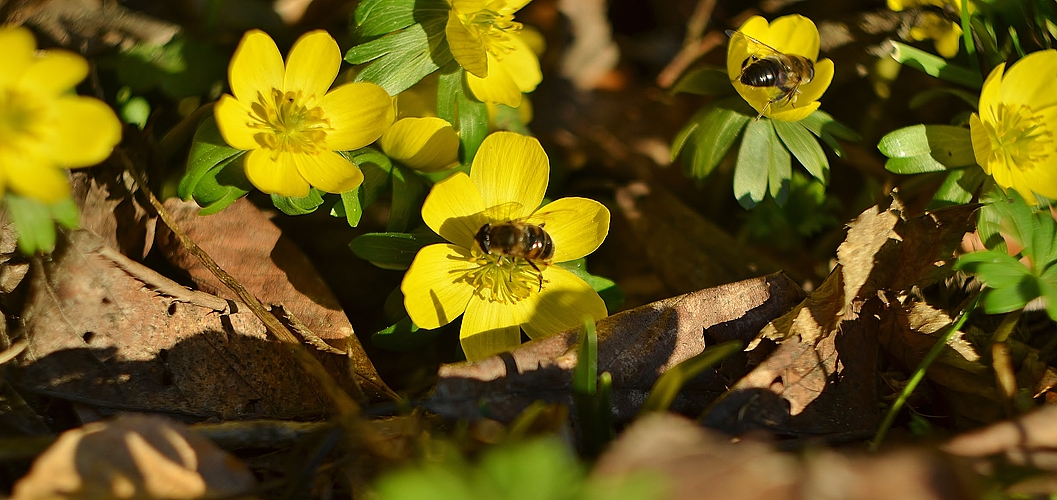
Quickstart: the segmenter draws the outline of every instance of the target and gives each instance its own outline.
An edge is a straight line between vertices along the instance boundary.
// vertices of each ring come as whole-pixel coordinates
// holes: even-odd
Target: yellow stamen
[[[273,88],[269,97],[259,93],[257,101],[252,103],[249,126],[260,131],[253,136],[261,146],[273,151],[273,156],[277,156],[280,152],[315,154],[327,150],[326,141],[327,134],[333,130],[322,109],[316,103],[316,95],[306,96],[300,91],[294,92],[283,92]]]
[[[548,280],[543,279],[541,284],[541,275],[529,262],[522,258],[514,258],[497,254],[487,254],[479,253],[475,250],[471,262],[475,263],[478,267],[467,272],[456,281],[463,281],[473,286],[477,295],[482,298],[491,302],[515,303],[544,288]]]
[[[500,60],[507,54],[516,50],[507,33],[517,33],[522,29],[523,24],[513,21],[514,15],[503,15],[494,10],[487,8],[477,12],[461,15],[463,23],[483,43],[487,51]]]
[[[4,92],[0,92],[0,148],[7,149],[21,149],[27,139],[39,140],[42,132],[39,127],[44,111],[41,106],[32,104],[36,101],[9,89]]]
[[[995,107],[996,122],[983,121],[990,141],[991,151],[991,160],[1022,169],[1030,168],[1044,161],[1049,155],[1048,150],[1052,148],[1053,134],[1039,116],[1033,113],[1030,107],[1020,104],[1011,104],[1001,103]]]

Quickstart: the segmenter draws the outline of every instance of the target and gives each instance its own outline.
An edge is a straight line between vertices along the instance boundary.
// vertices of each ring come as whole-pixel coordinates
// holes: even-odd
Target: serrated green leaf
[[[640,411],[640,415],[651,412],[660,411],[667,411],[686,382],[718,363],[742,349],[743,343],[737,339],[705,348],[701,353],[678,364],[662,374],[653,385],[647,398]]]
[[[216,124],[214,117],[211,115],[202,121],[197,130],[193,139],[188,158],[187,171],[180,182],[177,191],[178,195],[185,201],[192,199],[193,194],[204,176],[213,174],[236,157],[243,155],[245,151],[236,149],[228,146],[221,136]]]
[[[8,192],[3,199],[6,210],[15,226],[18,234],[17,246],[24,255],[32,255],[38,253],[49,253],[54,250],[56,239],[55,226],[51,207],[33,199],[18,196]]]
[[[787,149],[791,152],[810,174],[824,184],[828,183],[829,163],[825,154],[815,137],[800,122],[785,122],[774,120],[772,123],[779,137]]]
[[[384,269],[402,270],[408,268],[419,250],[428,245],[445,241],[437,235],[420,232],[413,233],[371,233],[365,234],[355,239],[350,243],[350,247],[355,255]]]
[[[693,69],[682,75],[672,88],[670,93],[686,93],[698,95],[708,95],[721,96],[730,95],[736,92],[726,71],[722,68],[705,66]]]
[[[948,168],[958,168],[975,165],[976,161],[972,146],[969,130],[963,127],[939,125],[923,125],[919,124],[894,131],[884,136],[878,144],[878,149],[886,156],[890,158],[886,165],[886,169],[894,173],[907,174],[942,171]]]
[[[919,70],[931,76],[978,90],[982,85],[980,74],[969,69],[955,65],[940,57],[900,42],[891,41],[893,49],[891,57],[902,64]]]
[[[687,174],[695,178],[704,179],[719,165],[751,118],[730,100],[723,100],[709,105],[695,115],[696,128],[688,137],[686,151],[692,155],[687,165]]]
[[[747,209],[753,208],[763,199],[767,192],[769,174],[771,166],[774,162],[771,138],[774,134],[772,126],[765,120],[752,120],[746,127],[738,153],[733,180],[733,186],[734,194],[740,205]]]
[[[987,176],[981,168],[971,168],[953,169],[948,171],[945,180],[937,190],[927,208],[931,210],[953,205],[960,205],[969,203]]]
[[[323,202],[322,191],[312,187],[308,196],[299,198],[291,197],[285,197],[274,194],[271,194],[271,199],[274,206],[284,214],[294,216],[303,215],[314,212]]]
[[[352,64],[370,63],[356,76],[355,81],[376,83],[392,95],[397,95],[420,81],[426,76],[436,71],[453,60],[444,35],[444,29],[447,18],[442,19],[431,19],[419,24],[414,24],[402,30],[351,48],[345,55],[345,60]]]

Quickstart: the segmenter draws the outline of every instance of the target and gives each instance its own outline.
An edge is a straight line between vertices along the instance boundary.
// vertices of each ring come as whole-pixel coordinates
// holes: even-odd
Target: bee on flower
[[[417,326],[428,329],[438,328],[462,316],[460,340],[467,359],[476,360],[519,346],[522,331],[535,340],[579,325],[586,314],[597,320],[608,315],[603,301],[590,285],[557,264],[586,256],[598,248],[609,232],[610,213],[600,202],[584,198],[566,197],[540,207],[548,184],[549,162],[537,139],[508,132],[498,132],[487,136],[474,158],[470,174],[458,172],[433,186],[422,208],[423,221],[448,242],[423,247],[415,257],[401,284],[406,311]]]

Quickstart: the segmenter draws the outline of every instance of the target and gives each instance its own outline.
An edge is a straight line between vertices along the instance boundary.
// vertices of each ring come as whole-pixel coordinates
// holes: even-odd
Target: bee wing
[[[515,202],[507,202],[483,210],[480,214],[490,221],[497,222],[507,222],[522,218],[520,215],[525,213],[524,207],[521,203]]]
[[[781,56],[783,54],[770,46],[754,38],[749,36],[738,30],[727,30],[726,33],[730,39],[730,43],[733,50],[743,48],[745,53],[752,55],[765,57],[770,56]]]

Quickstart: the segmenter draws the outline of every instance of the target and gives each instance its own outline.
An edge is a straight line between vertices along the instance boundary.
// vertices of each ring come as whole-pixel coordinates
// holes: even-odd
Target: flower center
[[[1030,107],[1019,104],[1003,104],[998,105],[996,109],[996,121],[992,123],[984,122],[991,146],[991,161],[1003,162],[1010,167],[1014,166],[1021,169],[1030,168],[1048,157],[1047,151],[1053,142],[1053,135],[1038,115],[1033,113]]]
[[[507,256],[495,253],[489,254],[480,253],[474,248],[473,255],[469,260],[479,266],[465,273],[461,279],[474,287],[477,295],[486,300],[493,302],[515,303],[526,298],[532,293],[539,292],[548,281],[542,278],[541,272],[537,271],[528,261],[523,258]]]
[[[333,130],[321,107],[317,106],[315,95],[305,97],[303,92],[282,92],[274,87],[268,97],[259,92],[257,101],[251,104],[251,118],[250,127],[259,131],[255,135],[255,140],[265,148],[272,149],[275,156],[281,152],[311,154],[315,154],[326,149],[325,143],[327,134]]]
[[[44,111],[41,106],[33,104],[37,99],[31,99],[12,90],[0,91],[0,148],[7,150],[16,149],[21,149],[27,139],[39,139],[41,132],[39,125]]]
[[[513,52],[516,48],[507,33],[518,33],[524,25],[513,20],[515,16],[501,14],[490,5],[485,9],[461,16],[463,23],[474,35],[481,40],[487,51],[500,60],[508,53]]]

